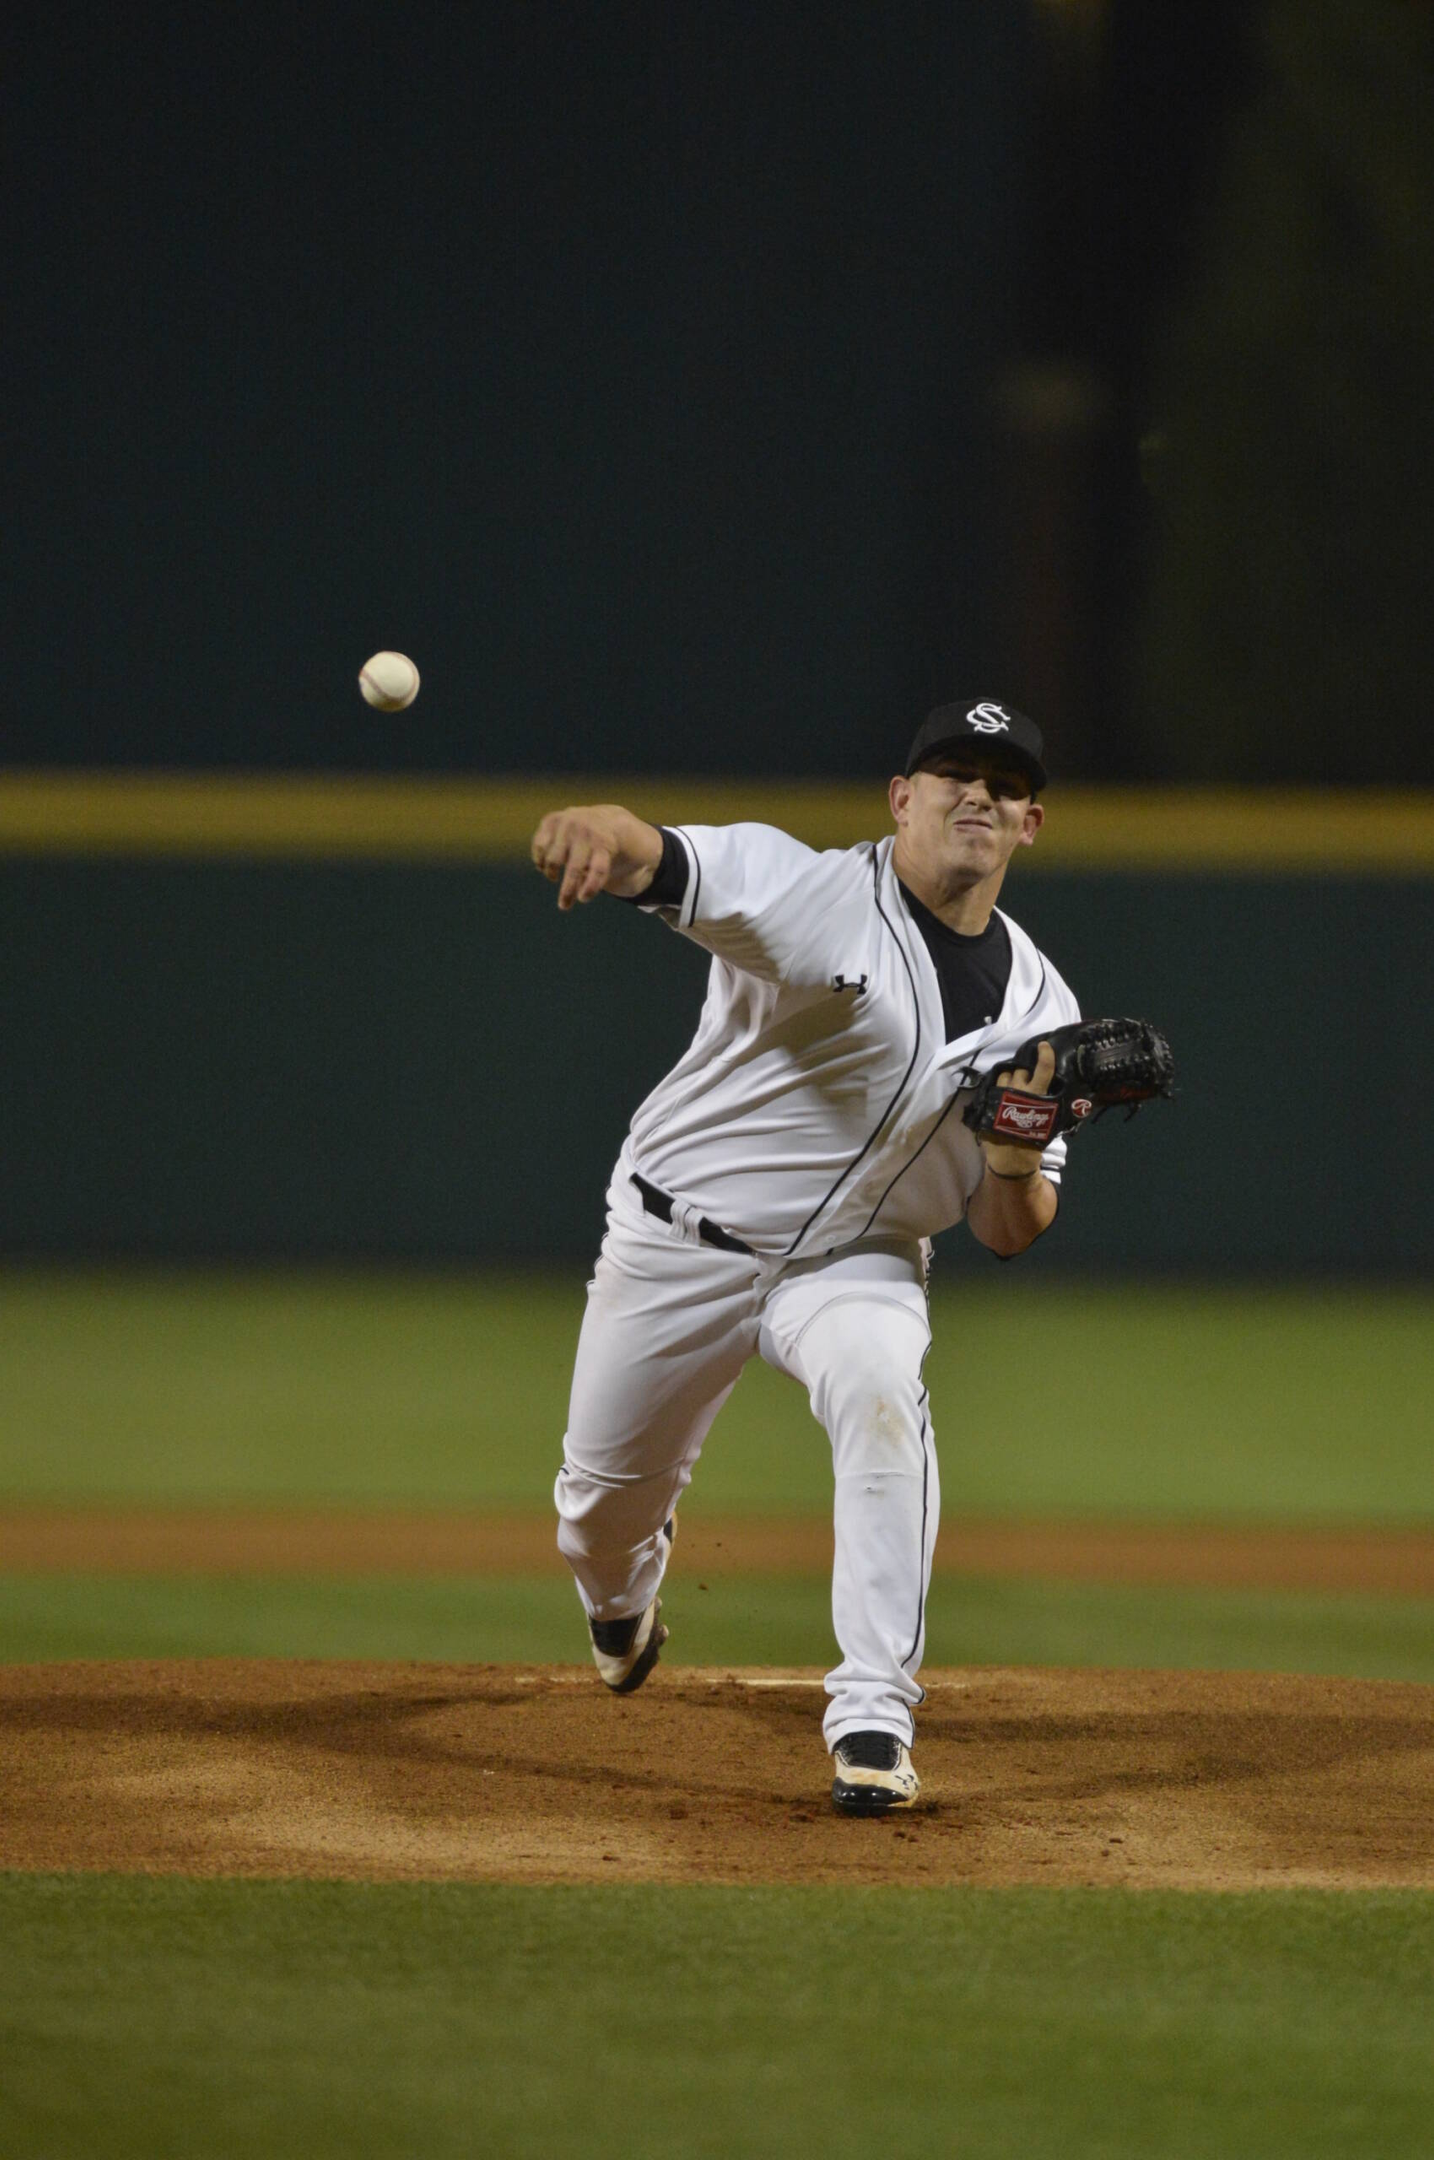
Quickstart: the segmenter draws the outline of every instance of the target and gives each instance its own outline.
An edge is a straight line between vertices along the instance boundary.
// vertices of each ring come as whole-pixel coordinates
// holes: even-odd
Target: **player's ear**
[[[1043,805],[1033,798],[1026,805],[1021,836],[1021,844],[1032,845],[1044,821],[1045,814]]]
[[[899,828],[904,823],[913,793],[913,784],[911,779],[902,775],[897,775],[891,779],[889,786],[889,802],[893,817]]]

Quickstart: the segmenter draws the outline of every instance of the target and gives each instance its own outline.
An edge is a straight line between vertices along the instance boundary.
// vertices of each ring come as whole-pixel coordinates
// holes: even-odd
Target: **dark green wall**
[[[4,1033],[0,1037],[0,1241],[11,1256],[581,1257],[597,1243],[606,1173],[636,1101],[689,1039],[703,991],[704,958],[660,924],[609,902],[560,918],[547,887],[520,870],[10,861],[0,867]],[[1012,882],[1010,907],[1072,980],[1086,1010],[1137,1010],[1166,1025],[1179,1059],[1179,1102],[1080,1135],[1059,1224],[1024,1269],[1382,1270],[1405,1273],[1434,1266],[1434,1192],[1408,1104],[1434,1061],[1434,1031],[1419,956],[1434,948],[1434,887],[1427,883],[1045,875]],[[959,1233],[945,1264],[989,1266]]]
[[[904,0],[900,10],[788,0],[570,5],[570,0],[333,0],[195,8],[56,0],[23,10],[0,72],[0,128],[10,185],[0,226],[9,468],[4,758],[21,764],[343,769],[879,772],[929,704],[999,673],[989,586],[1000,499],[991,405],[1025,260],[1025,139],[1031,26],[1025,6]],[[357,668],[385,645],[412,652],[425,680],[415,718],[379,721],[356,695]]]

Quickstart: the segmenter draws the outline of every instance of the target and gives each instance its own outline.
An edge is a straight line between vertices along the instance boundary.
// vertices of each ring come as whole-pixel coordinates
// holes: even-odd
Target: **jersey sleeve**
[[[818,889],[823,856],[775,827],[752,823],[722,827],[682,826],[671,828],[686,855],[686,879],[679,900],[653,908],[688,938],[730,965],[770,982],[784,981],[805,948],[819,943],[825,903]]]

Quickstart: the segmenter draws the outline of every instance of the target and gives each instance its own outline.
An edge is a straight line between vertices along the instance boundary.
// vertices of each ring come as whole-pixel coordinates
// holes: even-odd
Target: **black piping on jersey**
[[[921,1145],[895,1173],[857,1236],[862,1237],[869,1231],[895,1184],[918,1159],[940,1130],[966,1083],[966,1077],[963,1073],[962,1081]]]
[[[891,1119],[914,1070],[921,1045],[920,1003],[914,976],[903,946],[882,906],[879,891],[879,868],[876,848],[873,844],[871,851],[874,902],[878,913],[892,937],[906,973],[911,991],[916,1022],[916,1035],[910,1061],[894,1095],[861,1149],[840,1171],[830,1188],[785,1250],[783,1257],[790,1256],[800,1244],[841,1186],[859,1164]]]
[[[904,1669],[916,1657],[922,1634],[926,1588],[925,1554],[929,1496],[930,1451],[927,1440],[929,1425],[928,1410],[929,1394],[923,1385],[918,1401],[922,1406],[921,1436],[923,1451],[923,1478],[921,1544],[922,1560],[916,1627],[910,1649],[901,1662]]]
[[[689,864],[695,871],[693,898],[694,912],[701,879],[700,860],[688,834],[681,827],[659,828],[664,831],[670,830],[677,838],[688,856]],[[649,1137],[649,1142],[654,1143],[661,1138],[674,1113],[674,1105],[670,1104]],[[681,925],[683,904],[679,904],[676,910],[677,924]]]
[[[698,902],[700,896],[701,874],[700,857],[686,830],[682,828],[673,828],[690,851],[695,873],[695,879],[690,910],[688,914],[686,926],[690,928],[695,922]],[[679,909],[679,921],[682,916]]]
[[[857,1236],[865,1236],[872,1226],[895,1185],[915,1163],[939,1132],[963,1090],[969,1085],[975,1068],[969,1062],[963,1070],[957,1088],[921,1145],[894,1174]],[[1042,961],[1041,978],[1037,990],[1023,1018],[1036,1009],[1044,992],[1046,984],[1046,968]]]
[[[1036,993],[1022,1018],[1028,1017],[1037,1007],[1045,990],[1047,977],[1044,959],[1042,958],[1040,981]]]

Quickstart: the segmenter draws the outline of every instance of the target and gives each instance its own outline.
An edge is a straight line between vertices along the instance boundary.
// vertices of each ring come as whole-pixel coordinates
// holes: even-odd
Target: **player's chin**
[[[951,863],[964,869],[985,872],[995,868],[1005,857],[994,831],[968,828],[948,834],[947,856]]]

